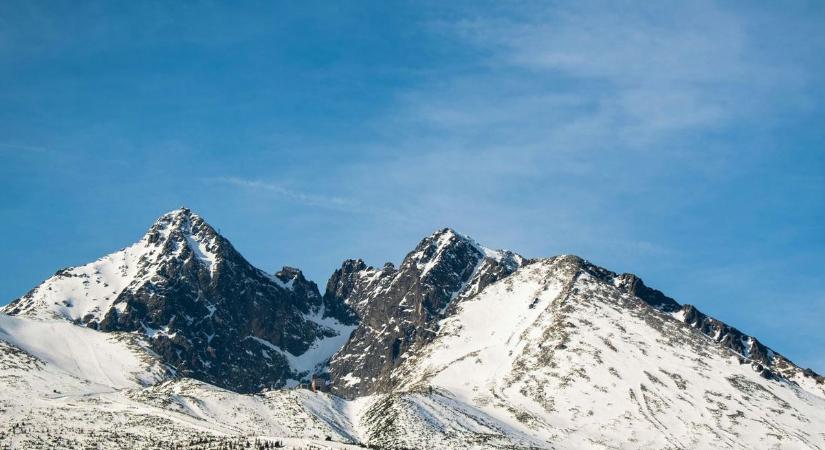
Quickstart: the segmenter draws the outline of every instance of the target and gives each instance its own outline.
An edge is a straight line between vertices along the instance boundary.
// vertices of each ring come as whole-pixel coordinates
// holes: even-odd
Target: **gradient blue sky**
[[[448,225],[491,247],[510,248],[531,257],[573,252],[613,270],[638,273],[649,284],[753,334],[800,363],[825,373],[825,6],[820,2],[491,2],[201,2],[42,2],[0,1],[0,277],[0,305],[20,295],[59,268],[84,263],[136,241],[159,214],[182,205],[190,206],[226,235],[250,261],[269,272],[290,264],[301,268],[321,285],[344,258],[361,257],[373,265],[399,261],[424,235]]]

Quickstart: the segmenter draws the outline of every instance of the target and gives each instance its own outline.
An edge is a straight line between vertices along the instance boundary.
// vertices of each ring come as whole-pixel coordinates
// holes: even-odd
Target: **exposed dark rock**
[[[287,267],[272,276],[252,266],[230,244],[199,216],[184,208],[162,216],[148,231],[144,241],[153,254],[153,259],[142,259],[134,282],[117,294],[111,308],[98,314],[87,314],[79,320],[87,326],[104,331],[126,331],[144,333],[154,349],[177,373],[241,392],[249,392],[282,385],[288,378],[299,377],[290,367],[280,350],[300,356],[317,339],[331,336],[337,333],[307,318],[321,310],[323,301],[315,284],[306,280],[299,270]],[[56,276],[77,276],[65,269]],[[21,311],[12,305],[6,313],[15,314]]]
[[[642,279],[633,274],[625,273],[617,276],[618,287],[627,293],[641,299],[651,306],[665,312],[674,312],[680,309],[681,305],[673,299],[668,297],[658,290],[650,288],[643,283]]]
[[[414,250],[408,254],[398,268],[388,263],[381,270],[368,267],[362,260],[348,260],[331,276],[324,298],[341,302],[349,307],[359,324],[346,345],[330,361],[330,373],[335,381],[334,392],[345,397],[353,397],[378,392],[388,392],[394,385],[391,372],[406,358],[409,351],[430,341],[437,333],[437,321],[450,313],[450,309],[459,301],[474,295],[489,284],[514,272],[524,262],[521,257],[509,252],[490,253],[468,238],[445,228],[422,240]]]

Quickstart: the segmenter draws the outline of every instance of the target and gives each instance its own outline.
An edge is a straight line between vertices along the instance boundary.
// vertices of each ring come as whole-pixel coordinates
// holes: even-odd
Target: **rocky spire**
[[[424,238],[404,259],[397,269],[390,264],[380,269],[369,267],[361,260],[348,260],[330,277],[324,299],[347,307],[359,324],[344,348],[334,356],[330,363],[330,372],[337,381],[334,390],[343,396],[355,396],[389,389],[393,382],[389,374],[402,360],[406,352],[431,340],[437,331],[437,321],[446,314],[451,305],[460,299],[478,292],[486,285],[510,274],[524,262],[523,258],[510,252],[491,251],[479,245],[475,241],[448,228],[443,228]]]

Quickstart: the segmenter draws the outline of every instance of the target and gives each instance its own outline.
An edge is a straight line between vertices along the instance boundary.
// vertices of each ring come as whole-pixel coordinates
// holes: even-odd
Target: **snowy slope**
[[[343,443],[354,442],[355,431],[345,411],[350,404],[335,397],[303,390],[276,390],[263,395],[243,395],[191,379],[172,380],[153,355],[140,345],[139,336],[103,333],[77,326],[65,321],[41,320],[0,315],[0,447],[25,449],[80,448],[168,448],[173,445],[194,441],[211,440],[216,445],[272,437],[271,441],[280,440],[297,449],[312,443],[330,448],[354,448]],[[334,437],[337,442],[327,443],[327,436]]]
[[[48,366],[51,370],[60,371],[77,378],[111,390],[121,388],[130,388],[154,383],[165,377],[165,370],[152,354],[145,349],[146,345],[134,336],[101,333],[60,320],[42,320],[8,316],[0,313],[0,340],[30,355]]]
[[[428,391],[431,387],[477,415],[487,416],[499,424],[495,434],[512,434],[511,429],[530,437],[536,446],[570,448],[825,448],[825,396],[821,385],[809,384],[810,391],[786,380],[763,379],[756,365],[721,347],[697,330],[619,291],[613,284],[590,274],[582,261],[574,257],[561,257],[533,263],[460,305],[458,313],[442,322],[442,331],[426,353],[418,356],[397,376],[404,377],[406,390]],[[440,445],[440,434],[404,433],[403,426],[382,433],[412,436],[407,445]],[[421,408],[419,399],[406,409]]]

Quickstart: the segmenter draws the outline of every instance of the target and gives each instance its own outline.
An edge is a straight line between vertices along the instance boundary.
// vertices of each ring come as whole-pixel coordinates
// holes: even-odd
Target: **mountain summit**
[[[161,216],[137,243],[84,266],[63,269],[24,296],[3,308],[5,314],[39,318],[60,317],[102,331],[124,331],[141,333],[148,338],[152,348],[178,373],[242,392],[250,392],[284,385],[290,380],[302,379],[329,355],[319,355],[320,360],[298,358],[312,347],[327,339],[345,341],[349,330],[326,313],[316,285],[306,280],[298,269],[286,268],[272,276],[250,265],[226,239],[198,215],[186,208],[180,208]]]
[[[325,297],[336,303],[343,303],[354,311],[358,325],[349,341],[330,361],[330,373],[335,380],[334,391],[346,397],[352,397],[391,390],[395,383],[391,376],[392,372],[407,356],[407,352],[431,341],[437,333],[439,320],[448,315],[448,310],[459,300],[476,294],[492,282],[509,275],[524,263],[524,258],[509,251],[493,251],[478,245],[475,241],[448,228],[444,228],[423,239],[404,259],[398,268],[388,264],[380,269],[368,267],[360,260],[347,260],[333,275],[327,285]]]

